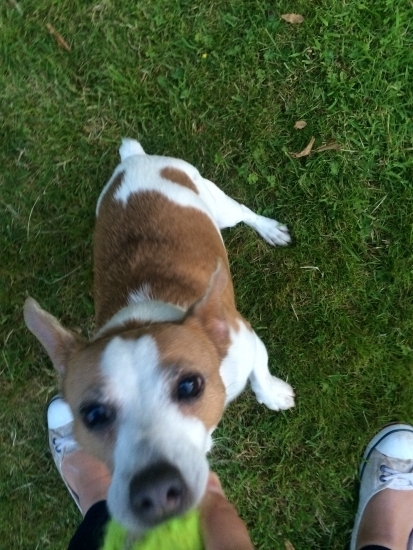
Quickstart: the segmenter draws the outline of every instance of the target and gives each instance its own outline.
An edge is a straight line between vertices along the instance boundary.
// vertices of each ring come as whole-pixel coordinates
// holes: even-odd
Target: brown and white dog
[[[290,240],[287,228],[276,221],[258,215],[227,196],[213,183],[203,178],[193,166],[179,159],[147,155],[136,140],[124,139],[120,151],[121,161],[99,197],[94,242],[94,288],[97,332],[90,342],[65,328],[31,298],[27,299],[24,310],[26,324],[43,345],[62,377],[62,392],[73,413],[75,436],[80,445],[109,466],[114,474],[108,496],[108,507],[113,517],[138,534],[172,516],[180,514],[198,504],[204,492],[208,474],[206,455],[212,444],[211,434],[220,420],[226,405],[241,393],[249,379],[258,401],[273,410],[288,409],[294,405],[294,394],[290,385],[271,375],[267,365],[267,352],[262,342],[236,309],[227,256],[219,230],[242,221],[251,226],[270,244],[286,245]]]

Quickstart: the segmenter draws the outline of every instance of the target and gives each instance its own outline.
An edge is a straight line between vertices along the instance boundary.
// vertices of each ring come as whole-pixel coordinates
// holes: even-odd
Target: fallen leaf
[[[46,26],[50,33],[56,40],[57,44],[61,47],[62,47],[68,51],[71,51],[71,47],[69,45],[61,35],[61,34],[57,32],[55,28],[49,23],[47,23]]]
[[[307,123],[303,120],[300,120],[295,123],[294,128],[300,130],[306,127]]]
[[[304,17],[303,16],[299,14],[292,13],[290,14],[285,14],[281,15],[281,18],[287,22],[293,24],[300,24],[304,21]]]
[[[341,150],[341,145],[335,142],[331,142],[321,146],[314,150],[314,152],[321,152],[329,150]]]
[[[307,156],[311,153],[313,145],[315,141],[315,137],[312,137],[305,149],[298,153],[290,153],[290,155],[294,158],[299,158]]]
[[[289,540],[286,539],[285,542],[285,549],[288,550],[295,550],[292,544]]]

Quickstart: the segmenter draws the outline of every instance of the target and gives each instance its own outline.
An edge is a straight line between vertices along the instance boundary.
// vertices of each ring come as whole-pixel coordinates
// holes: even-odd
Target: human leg
[[[77,445],[73,435],[73,418],[69,407],[61,397],[57,396],[50,403],[47,416],[49,435],[49,445],[57,468],[70,493],[84,517],[69,545],[69,550],[99,550],[102,541],[105,527],[109,517],[106,506],[106,495],[111,480],[111,476],[105,465],[88,454]]]

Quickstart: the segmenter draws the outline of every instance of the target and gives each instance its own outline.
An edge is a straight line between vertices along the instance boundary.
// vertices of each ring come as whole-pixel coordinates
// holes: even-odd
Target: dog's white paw
[[[266,405],[269,409],[278,411],[279,410],[286,410],[295,406],[293,388],[287,383],[276,377],[270,376],[266,382],[265,389],[257,390],[253,388],[255,394],[258,402]]]
[[[275,220],[261,216],[258,216],[254,223],[254,227],[259,234],[272,246],[278,245],[285,246],[291,242],[291,238],[288,231],[288,228],[284,225]]]

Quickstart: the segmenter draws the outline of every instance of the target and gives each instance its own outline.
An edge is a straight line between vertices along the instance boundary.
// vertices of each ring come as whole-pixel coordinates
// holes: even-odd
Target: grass
[[[57,388],[52,367],[22,322],[22,304],[29,293],[67,325],[88,332],[93,325],[91,246],[95,200],[116,163],[120,136],[138,137],[148,152],[186,158],[237,200],[290,225],[294,243],[287,249],[271,249],[245,226],[225,231],[240,311],[251,321],[269,349],[271,369],[290,381],[297,391],[297,406],[293,412],[275,414],[258,405],[248,391],[230,406],[218,430],[211,462],[249,528],[256,548],[282,550],[287,539],[298,549],[343,549],[348,543],[357,501],[357,466],[368,439],[384,424],[396,420],[412,422],[413,290],[412,68],[413,64],[412,3],[406,0],[285,2],[234,0],[204,2],[177,0],[127,1],[9,0],[0,6],[0,96],[1,100],[0,197],[1,218],[0,327],[3,346],[0,362],[0,549],[64,548],[80,517],[53,468],[46,445],[44,407]],[[293,159],[288,152],[302,150],[314,135],[316,147],[334,140],[342,149],[315,153],[304,159]],[[50,22],[70,44],[71,52],[59,47],[45,27]],[[291,27],[279,15],[293,11],[305,15],[304,24]],[[300,132],[292,127],[301,118],[308,123]]]

